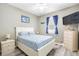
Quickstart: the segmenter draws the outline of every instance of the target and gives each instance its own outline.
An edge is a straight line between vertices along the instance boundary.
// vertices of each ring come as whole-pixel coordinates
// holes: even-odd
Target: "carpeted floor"
[[[62,46],[58,47],[60,48],[53,49],[49,52],[47,56],[79,56],[79,52],[71,52],[67,50]],[[27,56],[25,53],[20,50],[21,49],[16,48],[14,52],[13,53],[6,55],[9,56]]]

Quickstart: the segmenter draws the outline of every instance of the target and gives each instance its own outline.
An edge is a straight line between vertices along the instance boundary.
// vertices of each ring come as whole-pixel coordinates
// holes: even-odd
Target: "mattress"
[[[18,38],[17,38],[19,42],[20,42],[29,47],[35,50],[35,51],[39,51],[37,49],[41,48],[43,46],[53,39],[52,36],[39,35],[21,35],[23,36],[18,36]]]

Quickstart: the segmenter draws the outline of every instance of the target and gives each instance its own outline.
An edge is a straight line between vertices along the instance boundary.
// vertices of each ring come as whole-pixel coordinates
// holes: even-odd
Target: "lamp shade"
[[[6,34],[6,38],[8,39],[12,36],[10,34]]]

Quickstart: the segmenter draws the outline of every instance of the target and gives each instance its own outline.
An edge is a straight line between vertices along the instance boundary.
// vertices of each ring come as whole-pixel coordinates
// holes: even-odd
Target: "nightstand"
[[[1,41],[0,45],[1,43],[1,55],[7,55],[15,51],[15,40],[9,39]]]

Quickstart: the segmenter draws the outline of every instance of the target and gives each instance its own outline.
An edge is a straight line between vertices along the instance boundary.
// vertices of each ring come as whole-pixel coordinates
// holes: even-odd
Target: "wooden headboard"
[[[21,32],[33,32],[34,33],[35,32],[33,27],[16,27],[16,38],[17,40],[18,33]]]

